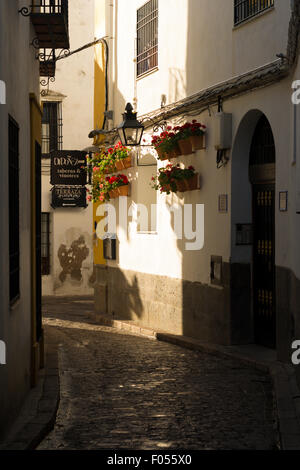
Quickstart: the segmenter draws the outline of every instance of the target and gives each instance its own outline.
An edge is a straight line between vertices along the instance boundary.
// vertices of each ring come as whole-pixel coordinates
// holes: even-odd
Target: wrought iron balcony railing
[[[235,0],[234,5],[234,25],[237,25],[253,17],[270,8],[274,7],[274,0]]]
[[[69,49],[68,7],[68,0],[33,0],[31,5],[22,7],[19,11],[23,16],[30,16],[36,32],[39,47],[43,49]]]
[[[44,50],[45,51],[39,53],[39,59],[40,77],[55,77],[56,63],[55,51],[54,49],[50,51]]]

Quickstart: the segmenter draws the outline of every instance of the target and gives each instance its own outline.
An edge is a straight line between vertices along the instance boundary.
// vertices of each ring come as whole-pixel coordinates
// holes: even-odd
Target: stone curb
[[[221,357],[225,357],[237,360],[246,365],[269,374],[273,383],[275,407],[277,412],[278,428],[281,450],[300,450],[300,391],[297,382],[294,369],[291,365],[282,363],[275,360],[262,360],[258,357],[251,357],[245,353],[239,352],[236,347],[225,346],[203,342],[189,337],[171,334],[140,326],[129,321],[115,320],[103,315],[95,314],[94,319],[104,325],[110,326],[115,328],[129,331],[142,336],[160,341],[162,341],[186,348],[199,351]]]
[[[51,341],[47,341],[45,349],[45,367],[43,377],[38,380],[43,380],[42,388],[42,392],[39,399],[34,405],[35,416],[26,423],[23,426],[0,450],[8,451],[23,450],[34,450],[53,428],[55,423],[59,400],[59,390],[60,392],[59,381],[58,354],[56,341],[49,337],[49,331],[47,331],[46,339]]]

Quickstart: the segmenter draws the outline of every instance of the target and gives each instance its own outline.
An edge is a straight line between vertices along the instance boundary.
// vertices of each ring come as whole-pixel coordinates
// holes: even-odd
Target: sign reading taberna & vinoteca
[[[50,183],[53,185],[67,185],[65,186],[73,185],[82,186],[86,185],[87,181],[86,164],[86,152],[78,151],[55,151],[51,153],[51,178]]]
[[[86,188],[81,186],[78,187],[74,186],[54,186],[52,189],[52,204],[51,204],[53,208],[66,207],[87,207],[86,198]]]

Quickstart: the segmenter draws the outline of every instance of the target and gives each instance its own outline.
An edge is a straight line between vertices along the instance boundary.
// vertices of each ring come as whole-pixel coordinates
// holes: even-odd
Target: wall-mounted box
[[[222,286],[223,279],[222,278],[222,257],[218,256],[211,256],[211,269],[210,276],[211,284],[219,286]]]
[[[215,115],[214,126],[214,142],[216,150],[223,150],[230,149],[232,145],[232,114],[223,112],[219,112]]]
[[[104,259],[109,260],[116,260],[116,238],[108,237],[103,240],[103,255]]]

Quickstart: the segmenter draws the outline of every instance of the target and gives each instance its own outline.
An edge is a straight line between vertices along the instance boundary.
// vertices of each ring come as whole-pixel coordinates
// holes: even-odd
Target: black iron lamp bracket
[[[25,6],[23,7],[17,12],[21,14],[21,15],[26,17],[31,15],[33,10],[34,5],[28,5],[30,6]]]

